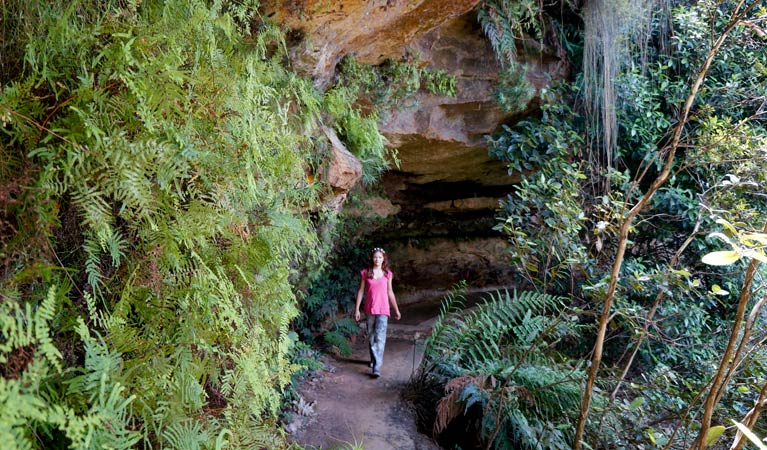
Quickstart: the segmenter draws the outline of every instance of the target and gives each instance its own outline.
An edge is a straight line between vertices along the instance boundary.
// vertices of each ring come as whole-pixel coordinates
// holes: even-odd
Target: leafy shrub
[[[463,420],[465,428],[477,430],[478,437],[464,436],[465,442],[481,443],[482,447],[505,448],[570,448],[573,418],[577,415],[580,398],[580,385],[583,374],[578,365],[551,349],[561,340],[573,336],[575,325],[564,312],[562,298],[536,293],[499,291],[490,295],[474,309],[461,312],[463,286],[458,286],[446,297],[432,334],[426,341],[425,355],[417,378],[413,383],[420,397],[434,401],[419,405],[423,418],[432,424],[438,434],[455,425],[454,421]]]
[[[507,163],[510,174],[521,174],[521,182],[513,187],[514,192],[507,197],[498,213],[498,224],[495,228],[506,235],[513,249],[513,255],[522,273],[527,281],[545,286],[565,277],[586,264],[589,258],[580,236],[586,224],[582,184],[586,178],[579,164],[573,161],[577,147],[582,141],[571,124],[563,121],[568,108],[557,101],[556,96],[551,92],[543,92],[542,96],[548,99],[541,119],[522,120],[513,127],[503,125],[501,130],[489,139],[489,154]]]

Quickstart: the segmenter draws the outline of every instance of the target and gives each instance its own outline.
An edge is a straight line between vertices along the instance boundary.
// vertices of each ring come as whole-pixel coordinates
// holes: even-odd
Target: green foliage
[[[439,95],[453,97],[456,95],[456,81],[455,77],[450,75],[444,70],[438,69],[420,68],[420,74],[421,84],[425,84],[426,90],[435,95]]]
[[[418,55],[407,50],[401,60],[388,59],[378,66],[360,64],[351,56],[345,57],[339,65],[339,72],[340,84],[348,86],[356,90],[358,94],[368,98],[377,108],[382,109],[396,108],[400,102],[417,93],[424,88],[429,92],[436,95],[449,96],[455,96],[456,81],[454,77],[449,75],[443,70],[423,67]]]
[[[383,171],[389,167],[388,155],[383,136],[379,133],[377,122],[378,116],[374,113],[364,113],[355,104],[359,95],[356,90],[345,85],[339,84],[326,92],[324,98],[325,107],[334,120],[334,127],[340,138],[347,144],[348,148],[363,164],[363,181],[370,184],[377,179]]]
[[[564,120],[568,110],[551,92],[541,93],[547,100],[541,120],[522,120],[513,127],[503,126],[501,131],[490,139],[490,155],[507,162],[510,174],[521,173],[521,182],[514,187],[514,193],[503,202],[496,229],[506,234],[513,248],[513,255],[528,281],[548,286],[552,280],[565,277],[588,260],[587,252],[578,238],[586,223],[581,188],[585,176],[579,164],[571,161],[582,140],[571,124]]]
[[[464,294],[468,286],[466,282],[463,280],[450,288],[442,300],[439,314],[432,328],[432,332],[426,340],[424,346],[424,361],[436,360],[440,356],[437,349],[441,346],[436,342],[442,342],[450,339],[448,334],[451,330],[449,324],[449,319],[460,311],[465,304],[465,299]]]
[[[542,35],[541,24],[539,20],[540,12],[540,4],[535,0],[510,1],[506,0],[487,0],[482,2],[478,10],[478,19],[495,52],[502,66],[508,64],[513,67],[518,61],[517,52],[518,41],[524,40],[526,34],[531,34],[535,38],[541,39]]]
[[[324,366],[319,359],[320,355],[318,351],[313,349],[311,346],[303,341],[298,341],[298,335],[291,331],[291,338],[295,341],[294,350],[291,356],[291,361],[302,368],[294,375],[300,375],[308,371],[315,371],[320,369]]]
[[[323,341],[330,349],[344,356],[349,356],[353,353],[349,338],[357,333],[359,328],[356,322],[352,319],[348,317],[334,318],[331,325],[327,327],[323,334]],[[339,307],[342,305],[336,305]]]
[[[61,353],[53,343],[49,324],[54,318],[57,309],[57,305],[61,300],[58,287],[54,285],[49,288],[47,294],[37,308],[33,311],[33,303],[25,302],[23,311],[19,302],[9,299],[0,305],[0,332],[3,340],[0,344],[0,364],[9,364],[9,354],[15,351],[19,351],[27,347],[33,347],[37,349],[47,362],[59,372],[63,370],[61,362],[62,357]]]
[[[460,417],[477,427],[483,445],[495,448],[569,448],[572,419],[576,415],[580,398],[580,369],[564,356],[552,350],[558,342],[574,335],[575,325],[564,312],[562,298],[532,292],[512,293],[507,291],[492,293],[478,307],[463,312],[459,310],[462,286],[458,285],[446,296],[432,336],[427,339],[424,359],[416,385],[425,386],[427,390],[444,392],[436,405],[435,432],[441,432],[453,421]],[[480,411],[477,416],[470,411]]]
[[[531,83],[527,80],[524,66],[518,64],[514,64],[500,73],[496,88],[494,92],[494,100],[504,111],[512,113],[519,113],[525,110],[535,95],[535,91]]]
[[[283,390],[300,367],[290,359],[295,337],[288,330],[298,312],[293,281],[328,252],[312,219],[323,213],[320,197],[326,187],[307,179],[324,156],[311,137],[319,133],[316,119],[344,106],[324,101],[308,82],[285,69],[285,46],[279,29],[258,16],[255,2],[175,0],[136,2],[78,0],[73,2],[7,2],[3,15],[19,24],[16,45],[25,56],[24,68],[3,84],[0,96],[2,162],[0,172],[24,187],[2,213],[17,232],[4,241],[0,323],[3,335],[0,354],[9,369],[3,371],[0,436],[14,448],[46,448],[63,441],[75,448],[131,448],[137,444],[157,448],[280,448],[286,440],[275,424]],[[373,165],[384,150],[373,118],[351,115],[336,122],[348,142],[380,152],[362,161]],[[67,276],[71,289],[56,281]]]
[[[631,430],[623,434],[591,436],[589,442],[611,435],[616,446],[665,445],[671,435],[667,431],[670,421],[694,428],[696,419],[684,412],[712,376],[712,362],[720,356],[733,313],[734,293],[739,290],[746,258],[763,258],[761,230],[767,206],[760,190],[764,183],[765,134],[763,98],[757,93],[765,91],[765,40],[747,22],[736,28],[719,53],[703,83],[672,168],[674,176],[660,189],[629,231],[629,243],[617,288],[606,339],[604,387],[611,387],[610,376],[620,374],[634,347],[643,341],[614,405],[621,417],[617,429]],[[631,45],[619,60],[591,59],[598,69],[613,70],[614,98],[601,99],[607,106],[614,99],[617,129],[614,158],[610,162],[583,151],[594,144],[605,144],[588,131],[591,125],[582,108],[592,108],[592,113],[609,115],[611,108],[575,103],[574,109],[567,108],[568,95],[544,102],[540,118],[526,119],[501,130],[491,139],[490,154],[508,162],[510,171],[522,179],[498,213],[498,228],[508,236],[521,274],[528,281],[551,292],[568,292],[575,304],[590,300],[583,308],[601,307],[615,256],[618,226],[635,200],[642,195],[662,165],[670,131],[712,40],[703,37],[718,36],[728,17],[710,3],[702,2],[691,5],[677,3],[666,19],[663,7],[635,43],[603,40],[602,44]],[[618,15],[595,14],[589,21],[610,20],[606,29],[591,32],[591,38],[626,32],[630,24]],[[734,374],[733,383],[748,384],[754,368],[763,366],[764,356],[756,345],[743,367]],[[723,395],[721,411],[735,408],[744,415],[749,411],[742,396],[733,387]],[[647,3],[595,2],[596,8],[637,8],[628,15],[639,13]],[[742,260],[733,266],[704,267],[700,257],[716,250],[719,262]],[[735,229],[705,237],[718,218],[735,225]],[[599,80],[592,79],[575,82],[574,95],[579,87]],[[645,405],[632,408],[632,399],[641,397]],[[749,20],[759,21],[762,14],[757,7]],[[668,34],[661,29],[669,25],[675,28]],[[567,49],[580,50],[577,42]],[[590,156],[590,164],[578,162]]]
[[[129,449],[141,439],[141,434],[132,429],[130,406],[136,396],[125,396],[125,388],[118,380],[122,368],[119,353],[109,352],[104,343],[91,338],[84,322],[80,320],[76,330],[85,344],[85,362],[80,375],[67,379],[66,395],[55,385],[62,380],[50,371],[56,367],[48,359],[35,356],[16,378],[0,378],[0,396],[3,414],[0,418],[0,434],[8,448],[36,448],[35,443],[55,439],[65,439],[70,448],[81,449],[110,448]]]
[[[332,330],[334,331],[326,331],[323,336],[324,342],[332,348],[336,349],[337,352],[344,356],[348,356],[352,354],[352,349],[348,341],[348,336],[345,335],[338,331]]]
[[[502,67],[493,95],[494,99],[504,112],[519,113],[525,110],[535,95],[535,89],[526,77],[527,71],[526,65],[521,62],[517,54],[517,46],[527,38],[527,34],[532,32],[532,37],[541,41],[542,37],[540,4],[536,1],[528,0],[512,2],[504,0],[483,1],[477,11],[478,20],[487,36]]]

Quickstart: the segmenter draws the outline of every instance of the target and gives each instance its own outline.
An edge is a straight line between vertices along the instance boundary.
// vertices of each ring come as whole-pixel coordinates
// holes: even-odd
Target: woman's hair
[[[380,252],[383,257],[383,261],[381,266],[384,274],[389,273],[388,258],[386,252],[381,248],[377,247],[373,248],[368,257],[368,265],[366,271],[366,278],[373,278],[373,270],[374,266],[373,259],[375,253]]]

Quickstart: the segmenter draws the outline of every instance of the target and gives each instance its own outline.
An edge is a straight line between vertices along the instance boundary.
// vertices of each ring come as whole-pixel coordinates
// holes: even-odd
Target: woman
[[[379,377],[383,358],[388,320],[390,313],[390,304],[398,321],[401,316],[392,287],[393,274],[389,269],[385,251],[380,248],[374,248],[369,256],[368,267],[360,271],[361,279],[356,299],[355,312],[355,320],[360,321],[360,306],[364,294],[366,300],[365,309],[371,361],[372,377]]]

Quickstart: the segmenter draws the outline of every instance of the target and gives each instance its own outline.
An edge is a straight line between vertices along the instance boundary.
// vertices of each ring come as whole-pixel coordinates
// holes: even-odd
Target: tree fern
[[[502,354],[499,344],[525,345],[533,342],[543,330],[546,324],[542,319],[532,319],[532,311],[537,311],[541,314],[545,314],[547,310],[561,308],[562,299],[551,295],[526,292],[519,295],[515,292],[504,291],[491,294],[484,302],[465,314],[453,316],[451,328],[443,331],[429,343],[435,352],[456,354],[463,363],[472,365],[478,362],[494,359]]]

